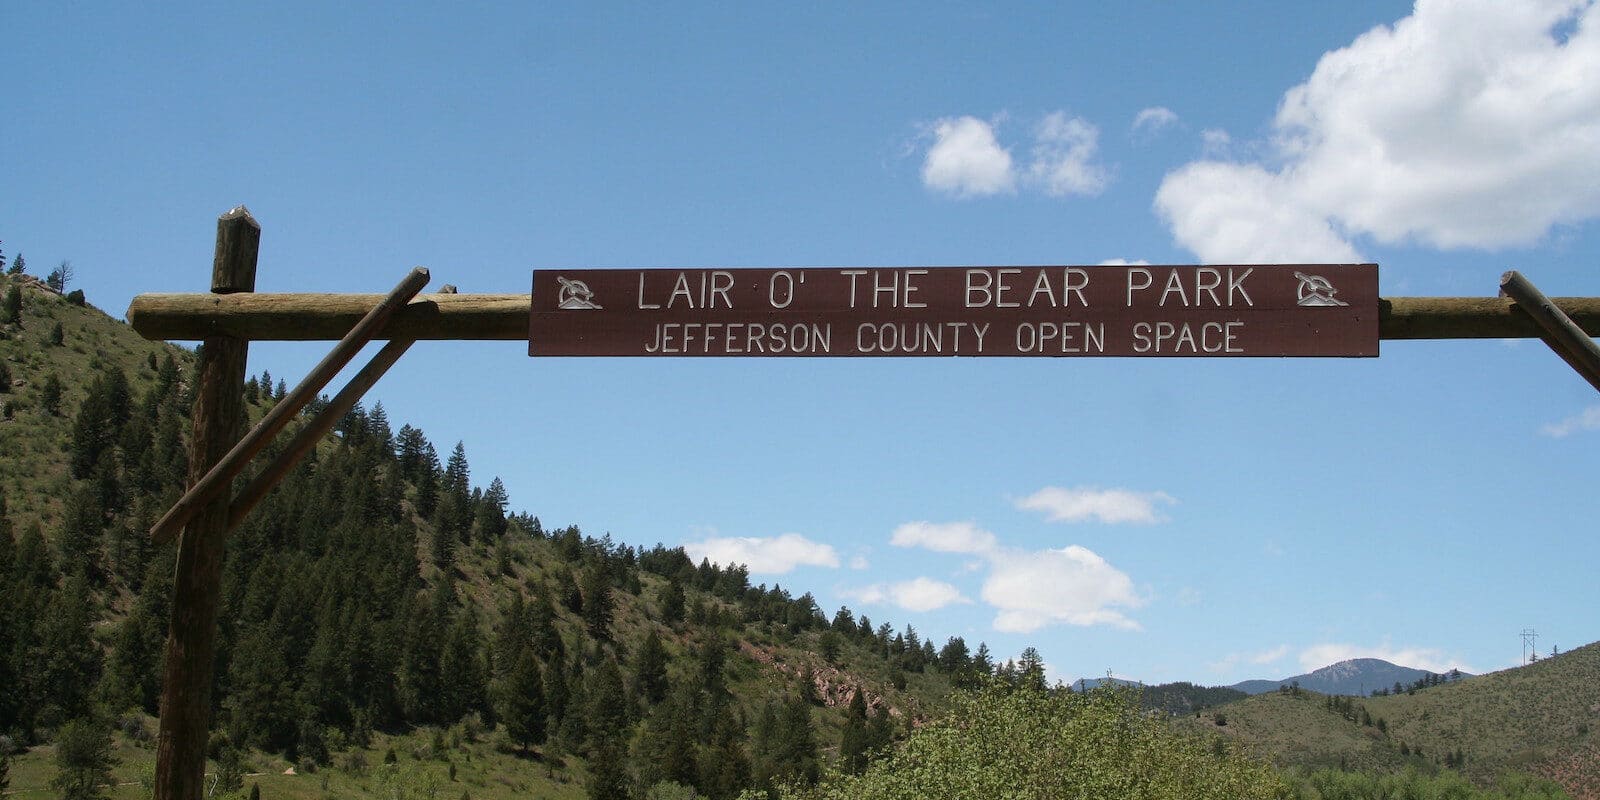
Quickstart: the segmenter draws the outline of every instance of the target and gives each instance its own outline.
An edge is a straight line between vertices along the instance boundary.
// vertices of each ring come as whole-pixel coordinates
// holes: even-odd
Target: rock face
[[[758,647],[747,641],[740,641],[740,651],[754,660],[788,676],[800,678],[809,668],[814,696],[824,705],[830,708],[848,706],[854,699],[858,691],[863,692],[866,705],[870,713],[881,713],[886,711],[891,718],[898,718],[904,714],[901,710],[890,705],[884,696],[865,689],[861,680],[847,672],[827,664],[787,663],[781,654],[770,648]]]

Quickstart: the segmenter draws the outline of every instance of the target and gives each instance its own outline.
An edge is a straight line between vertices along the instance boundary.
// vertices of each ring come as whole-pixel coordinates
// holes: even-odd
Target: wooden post
[[[300,383],[271,409],[262,420],[198,480],[191,480],[189,489],[151,529],[152,540],[159,545],[171,540],[181,527],[211,501],[225,495],[233,480],[248,464],[354,357],[396,310],[404,306],[429,280],[429,270],[419,267],[412,270],[386,298],[371,309],[312,370]]]
[[[1500,284],[1502,293],[1512,298],[1544,331],[1543,339],[1552,350],[1598,390],[1600,390],[1600,349],[1584,330],[1519,272],[1512,270],[1503,274]]]
[[[215,654],[216,623],[229,501],[226,496],[205,506],[190,522],[179,542],[168,638],[166,644],[156,759],[155,796],[159,800],[201,800],[204,793],[204,777]],[[194,484],[240,439],[248,340],[225,335],[205,336],[199,363],[199,384],[194,407],[189,482]],[[254,290],[260,226],[242,205],[219,217],[211,291],[216,294],[248,293]]]

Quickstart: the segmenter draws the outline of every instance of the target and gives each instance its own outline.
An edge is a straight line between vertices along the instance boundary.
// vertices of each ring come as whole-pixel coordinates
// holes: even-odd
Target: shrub
[[[958,695],[948,716],[916,729],[901,747],[874,763],[861,776],[830,775],[814,789],[782,790],[785,800],[923,800],[927,798],[1117,798],[1246,800],[1288,797],[1288,787],[1271,767],[1224,747],[1217,756],[1208,737],[1186,734],[1141,711],[1136,692],[1107,684],[1085,693],[1014,689],[994,681],[978,690]]]

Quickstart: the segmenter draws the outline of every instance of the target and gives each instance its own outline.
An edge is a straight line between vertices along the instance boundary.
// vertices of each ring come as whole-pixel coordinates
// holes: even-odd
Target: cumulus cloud
[[[1142,109],[1136,114],[1130,128],[1134,134],[1140,134],[1153,135],[1163,129],[1176,123],[1180,117],[1167,107],[1158,106]]]
[[[986,196],[1014,191],[1016,180],[1011,153],[998,143],[992,124],[970,116],[939,119],[932,128],[934,142],[927,152],[922,169],[923,184],[930,189],[960,197]]]
[[[1600,217],[1600,80],[1600,3],[1580,0],[1422,2],[1409,17],[1363,34],[1346,47],[1324,54],[1308,81],[1286,91],[1274,120],[1269,159],[1262,163],[1194,162],[1167,175],[1154,202],[1179,244],[1211,262],[1357,260],[1352,238],[1367,236],[1383,243],[1419,242],[1437,248],[1491,248],[1534,243],[1554,227]]]
[[[1004,553],[991,559],[991,571],[982,588],[981,597],[998,610],[994,623],[996,629],[1007,632],[1027,633],[1055,623],[1085,626],[1104,624],[1131,630],[1141,630],[1140,625],[1117,609],[1143,606],[1128,576],[1088,549],[1077,545],[1063,548],[1027,553]]]
[[[991,552],[996,548],[996,538],[993,533],[982,529],[970,522],[934,523],[922,521],[904,523],[897,527],[891,536],[891,544],[902,547],[921,547],[938,552],[980,554]]]
[[[911,580],[889,584],[875,584],[842,592],[846,596],[864,603],[876,604],[888,602],[902,609],[917,612],[933,611],[954,604],[971,602],[954,585],[924,577],[918,577]]]
[[[1277,662],[1289,654],[1291,649],[1289,645],[1284,644],[1267,650],[1248,655],[1248,660],[1254,664],[1269,664]]]
[[[1207,263],[1349,263],[1362,261],[1358,252],[1321,211],[1301,197],[1289,181],[1258,166],[1204,161],[1192,163],[1165,177],[1156,195],[1156,205],[1179,243]]]
[[[1268,665],[1279,662],[1291,652],[1291,646],[1283,644],[1263,651],[1253,652],[1238,652],[1230,653],[1218,661],[1210,663],[1209,667],[1214,673],[1225,674],[1233,672],[1240,663],[1247,663],[1255,665]]]
[[[1562,438],[1581,431],[1600,430],[1600,406],[1591,406],[1578,414],[1559,421],[1542,426],[1541,431],[1544,435],[1556,438]]]
[[[1457,659],[1436,648],[1408,647],[1394,647],[1387,642],[1378,646],[1366,646],[1338,643],[1326,643],[1313,645],[1302,650],[1298,658],[1301,668],[1307,672],[1342,661],[1359,658],[1372,658],[1381,659],[1397,665],[1420,669],[1443,674],[1454,668],[1473,673],[1479,671],[1463,664]]]
[[[1106,524],[1127,523],[1154,523],[1166,520],[1158,511],[1158,506],[1176,504],[1176,500],[1164,492],[1140,492],[1124,489],[1102,489],[1091,487],[1046,487],[1014,503],[1018,509],[1043,512],[1049,521],[1064,522],[1081,522],[1093,519]]]
[[[1091,162],[1097,148],[1098,129],[1087,121],[1058,111],[1049,115],[1037,126],[1028,177],[1047,194],[1056,197],[1071,195],[1093,196],[1104,190],[1108,180],[1105,168]]]
[[[841,561],[832,545],[816,542],[796,533],[786,533],[776,537],[712,537],[684,544],[685,551],[696,561],[705,558],[722,565],[743,564],[753,573],[768,574],[784,574],[799,566],[839,567]]]
[[[977,560],[963,563],[961,573],[985,572],[980,597],[995,609],[994,628],[1008,632],[1030,632],[1051,624],[1106,625],[1139,631],[1140,625],[1119,610],[1141,607],[1145,601],[1135,590],[1131,578],[1088,549],[1077,545],[1031,552],[1001,546],[994,534],[968,522],[943,523],[913,522],[898,526],[890,538],[893,545],[977,556]],[[866,588],[878,594],[853,596],[868,602],[879,602],[892,597],[897,604],[917,610],[911,602],[967,602],[952,586],[918,578],[926,583],[898,584],[901,594],[895,594],[895,587],[880,585]]]
[[[1112,258],[1100,261],[1098,265],[1103,266],[1149,266],[1150,262],[1142,259],[1134,260],[1130,260],[1122,258]]]

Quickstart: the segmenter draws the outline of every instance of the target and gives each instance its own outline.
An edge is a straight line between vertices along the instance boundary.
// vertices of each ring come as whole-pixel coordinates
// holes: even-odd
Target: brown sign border
[[[1377,264],[1297,264],[1293,265],[1112,265],[901,267],[542,269],[534,271],[529,324],[529,356],[746,357],[1107,357],[1375,357],[1379,353]]]

